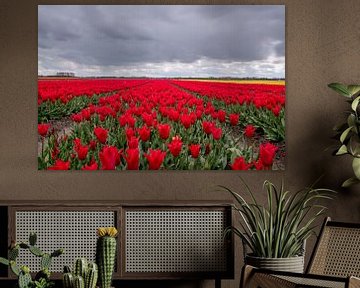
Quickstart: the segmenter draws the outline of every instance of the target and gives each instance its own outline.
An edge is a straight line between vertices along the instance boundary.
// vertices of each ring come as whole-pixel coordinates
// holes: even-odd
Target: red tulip
[[[203,127],[204,132],[207,134],[211,134],[214,127],[214,123],[207,121],[203,121],[202,125]]]
[[[176,136],[177,137],[173,137],[172,141],[168,144],[168,148],[171,153],[174,157],[176,157],[180,154],[182,147],[182,142],[180,137]]]
[[[149,140],[150,138],[151,133],[150,129],[146,126],[144,126],[140,128],[139,127],[138,131],[140,138],[143,142],[145,142]]]
[[[239,120],[239,114],[230,114],[229,117],[230,124],[233,126],[236,126],[238,124]]]
[[[98,170],[98,164],[95,162],[91,163],[87,165],[85,165],[80,169],[83,170]]]
[[[280,112],[282,107],[278,105],[276,106],[272,109],[273,114],[277,117],[279,116]]]
[[[126,128],[126,129],[125,131],[127,140],[128,140],[135,136],[135,130],[132,128]]]
[[[221,128],[213,127],[212,132],[213,137],[215,140],[219,140],[221,138],[222,134],[222,130]]]
[[[264,166],[269,167],[271,167],[272,166],[275,155],[278,149],[278,147],[268,142],[269,143],[261,144],[260,147],[259,158],[264,165]]]
[[[161,139],[165,140],[169,137],[170,133],[170,130],[171,128],[169,124],[160,124],[157,126],[159,134]]]
[[[71,117],[71,119],[75,122],[80,123],[83,119],[82,120],[82,115],[80,114],[73,114]]]
[[[248,170],[251,166],[251,165],[247,163],[243,157],[239,156],[240,157],[236,157],[234,161],[230,166],[232,170]]]
[[[121,127],[125,127],[123,126],[127,125],[131,127],[134,127],[136,122],[136,120],[132,115],[128,114],[123,114],[123,115],[119,117],[119,120],[118,118]]]
[[[144,154],[144,155],[147,159],[149,163],[149,169],[152,170],[158,170],[162,164],[166,155],[166,152],[161,151],[163,150],[157,149],[154,150],[150,148],[148,154]]]
[[[88,153],[89,148],[87,146],[83,146],[81,143],[81,140],[79,138],[75,138],[77,139],[74,139],[74,149],[76,152],[78,156],[79,160],[84,160],[86,157]]]
[[[70,161],[63,161],[59,159],[56,160],[54,165],[47,168],[49,170],[69,170],[70,166]]]
[[[193,144],[189,145],[189,150],[191,154],[192,157],[194,158],[198,158],[200,151],[201,146],[198,144]]]
[[[225,122],[226,118],[226,112],[223,110],[219,110],[218,113],[217,117],[220,122]]]
[[[120,152],[116,147],[112,146],[104,146],[102,150],[99,152],[99,156],[102,166],[102,170],[115,170],[116,166],[119,165],[120,161]]]
[[[108,130],[105,129],[101,127],[98,127],[94,128],[94,133],[97,138],[98,139],[100,143],[105,144],[107,140],[108,134]]]
[[[180,116],[180,120],[183,126],[187,129],[191,126],[192,119],[191,121],[191,116],[187,114],[183,114]]]
[[[89,146],[91,150],[95,150],[96,146],[96,141],[92,140],[89,142]]]
[[[131,148],[126,150],[126,153],[124,157],[127,163],[127,170],[138,170],[139,168],[139,157],[140,159],[139,149],[137,148]]]
[[[247,125],[244,130],[244,135],[248,138],[252,138],[254,136],[256,129],[253,125]]]
[[[149,128],[150,127],[154,124],[153,123],[154,120],[152,114],[147,113],[143,113],[141,116],[143,120]]]
[[[128,140],[128,146],[130,149],[134,149],[138,148],[139,144],[139,142],[138,138],[137,138],[134,136],[133,136],[129,139]]]
[[[42,136],[43,137],[45,137],[47,134],[50,127],[50,125],[48,124],[42,123],[44,124],[38,124],[38,134]]]

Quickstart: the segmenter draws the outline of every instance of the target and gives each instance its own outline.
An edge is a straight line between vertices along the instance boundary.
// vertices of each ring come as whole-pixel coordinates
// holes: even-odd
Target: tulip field
[[[212,81],[189,79],[131,79],[72,78],[68,79],[38,79],[38,169],[43,170],[225,170],[284,170],[285,146],[285,84],[280,81],[249,81],[244,83],[233,81]]]

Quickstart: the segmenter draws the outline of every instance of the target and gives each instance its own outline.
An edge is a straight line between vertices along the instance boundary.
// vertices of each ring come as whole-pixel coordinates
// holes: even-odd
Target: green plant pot
[[[249,255],[246,255],[245,260],[245,264],[253,266],[259,268],[272,270],[277,271],[295,272],[299,273],[303,273],[304,271],[304,256],[298,256],[286,258],[269,258],[257,257]]]

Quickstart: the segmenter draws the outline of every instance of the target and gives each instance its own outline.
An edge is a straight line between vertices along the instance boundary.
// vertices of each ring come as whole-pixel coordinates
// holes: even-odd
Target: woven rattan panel
[[[326,227],[323,233],[323,237],[315,257],[314,262],[309,272],[316,274],[336,276],[353,276],[360,277],[360,229],[340,227]]]
[[[59,248],[64,248],[65,252],[63,255],[54,259],[50,268],[51,272],[62,272],[64,264],[71,266],[76,258],[81,257],[85,257],[89,260],[95,260],[96,236],[96,228],[106,226],[115,226],[115,211],[16,211],[16,240],[28,242],[29,232],[36,231],[38,240],[37,246],[45,252],[50,253]],[[34,256],[28,251],[21,251],[18,258],[18,263],[25,263],[30,267],[31,271],[38,271],[40,267],[40,259]]]
[[[345,278],[343,282],[327,280],[310,278],[295,277],[289,276],[274,276],[283,279],[295,284],[294,287],[320,287],[325,288],[323,287],[330,288],[344,288],[346,287],[345,282]]]
[[[226,271],[226,251],[223,238],[223,233],[226,223],[225,215],[224,211],[206,211],[202,210],[198,211],[180,210],[141,210],[139,211],[126,211],[125,216],[126,225],[125,246],[126,255],[125,268],[125,272],[202,272],[219,272]]]

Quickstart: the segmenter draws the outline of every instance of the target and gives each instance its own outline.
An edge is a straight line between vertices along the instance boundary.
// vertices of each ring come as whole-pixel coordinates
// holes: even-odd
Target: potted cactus
[[[97,283],[98,275],[98,268],[96,263],[89,262],[84,258],[78,258],[75,262],[73,271],[72,273],[70,267],[66,266],[64,267],[63,280],[63,288],[95,288]]]
[[[5,265],[10,266],[11,271],[18,277],[18,288],[48,288],[53,286],[54,284],[50,279],[50,266],[54,257],[57,257],[63,254],[63,249],[58,249],[51,253],[47,253],[43,252],[40,248],[36,246],[37,239],[37,235],[34,233],[30,233],[29,239],[29,243],[20,242],[18,243],[12,243],[8,252],[8,259],[0,257],[0,263]],[[19,266],[16,262],[20,249],[24,249],[27,250],[34,255],[40,258],[40,263],[41,269],[35,276],[34,281],[31,276],[29,267],[25,265]]]
[[[102,227],[97,229],[97,234],[98,238],[97,240],[96,255],[96,259],[99,271],[99,288],[111,288],[112,277],[114,270],[116,255],[116,248],[117,244],[116,237],[118,233],[117,229],[114,227]]]

